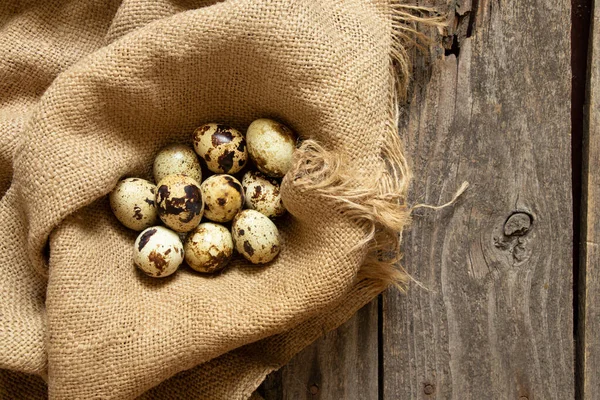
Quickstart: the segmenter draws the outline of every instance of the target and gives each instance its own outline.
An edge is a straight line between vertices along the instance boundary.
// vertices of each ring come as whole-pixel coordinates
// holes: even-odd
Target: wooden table
[[[470,181],[471,187],[455,205],[441,211],[417,210],[411,229],[404,234],[404,266],[423,287],[413,284],[405,295],[391,288],[336,331],[330,333],[295,357],[290,363],[267,378],[261,390],[266,399],[511,399],[520,400],[577,398],[600,399],[600,280],[598,244],[600,225],[595,217],[595,202],[600,200],[600,77],[600,31],[597,26],[591,36],[589,77],[586,71],[589,1],[574,0],[573,14],[568,0],[442,0],[429,3],[449,11],[449,28],[441,34],[442,44],[433,46],[429,55],[416,56],[414,82],[400,127],[415,176],[411,191],[410,203],[440,204],[448,201],[463,181]],[[584,117],[584,77],[588,77],[589,111]],[[600,3],[592,13],[600,19]],[[571,17],[575,23],[571,42]],[[583,183],[579,180],[583,164]]]

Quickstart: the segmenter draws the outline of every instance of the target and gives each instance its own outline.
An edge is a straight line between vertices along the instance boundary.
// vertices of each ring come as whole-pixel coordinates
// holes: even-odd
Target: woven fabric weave
[[[382,259],[383,250],[397,251],[398,233],[409,220],[404,198],[409,178],[395,124],[396,93],[402,82],[392,64],[405,65],[397,24],[410,20],[399,5],[383,0],[232,0],[223,2],[184,0],[6,0],[0,6],[0,253],[0,374],[0,393],[26,398],[79,399],[163,398],[248,399],[266,375],[324,333],[339,326],[401,274],[392,268],[395,258]],[[252,267],[238,257],[222,274],[208,278],[185,268],[163,281],[146,277],[132,266],[132,246],[137,233],[122,227],[111,213],[106,196],[122,176],[151,177],[150,167],[157,151],[171,142],[189,142],[194,127],[217,120],[243,130],[258,117],[270,117],[286,123],[307,142],[298,152],[293,171],[283,180],[282,193],[290,214],[279,223],[283,245],[277,261],[263,267]]]

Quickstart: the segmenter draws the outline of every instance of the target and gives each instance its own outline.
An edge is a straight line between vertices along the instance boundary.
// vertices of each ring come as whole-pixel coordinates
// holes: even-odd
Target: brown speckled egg
[[[253,160],[259,170],[265,174],[272,177],[283,177],[291,167],[292,163],[292,155],[296,147],[296,135],[288,128],[284,125],[275,121],[268,119],[258,119],[251,123],[247,130],[246,139],[250,158]]]
[[[202,194],[205,206],[204,215],[207,219],[216,222],[226,222],[231,221],[234,217],[243,207],[244,201],[242,185],[238,180],[231,176],[223,175],[214,175],[205,180],[201,186]]]
[[[174,273],[182,262],[184,258],[184,249],[178,235],[174,232],[162,226],[154,226],[147,229],[140,233],[135,242],[133,259],[135,265],[149,276],[164,278]]]
[[[207,273],[212,273],[220,271],[227,265],[231,258],[233,253],[233,243],[231,234],[228,229],[221,225],[208,222],[201,224],[189,234],[184,244],[185,255],[185,259],[189,266],[198,272]]]
[[[257,211],[248,209],[237,214],[233,221],[232,230],[233,241],[238,252],[244,256],[249,261],[254,264],[261,264],[266,263],[274,259],[278,254],[280,250],[280,243],[278,230],[275,224],[267,217]]]
[[[110,206],[114,214],[121,223],[128,228],[139,231],[155,224],[157,220],[157,212],[155,204],[155,196],[156,186],[152,183],[146,180],[138,178],[127,178],[120,181],[109,195]]]
[[[237,130],[226,125],[214,123],[209,123],[199,127],[194,131],[193,138],[194,148],[197,154],[205,160],[209,170],[216,173],[221,173],[232,174],[241,170],[246,164],[248,157],[246,146],[246,142],[242,134]]]
[[[198,226],[202,217],[204,207],[200,187],[197,181],[185,175],[169,175],[161,180],[157,185],[156,202],[159,217],[168,227],[178,232],[187,232]]]
[[[273,178],[269,178],[257,171],[249,171],[244,176],[242,180],[242,186],[244,190],[245,200],[246,207],[258,211],[270,218],[282,216],[286,211],[281,198],[279,182]]]
[[[168,175],[174,175],[181,174],[189,176],[199,183],[202,181],[202,175],[200,163],[194,150],[186,145],[178,144],[173,144],[161,150],[154,160],[153,171],[155,182],[158,182]]]

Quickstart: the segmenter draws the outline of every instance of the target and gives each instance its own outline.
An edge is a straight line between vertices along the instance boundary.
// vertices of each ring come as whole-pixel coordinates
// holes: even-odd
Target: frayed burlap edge
[[[389,61],[389,90],[388,105],[389,115],[383,135],[381,151],[381,167],[375,174],[362,178],[360,172],[351,168],[352,163],[338,153],[330,152],[314,140],[305,140],[295,154],[294,166],[288,175],[293,185],[301,190],[314,191],[337,202],[337,209],[365,228],[367,234],[354,250],[366,252],[366,256],[357,276],[357,280],[369,279],[382,290],[393,284],[403,292],[411,278],[399,262],[402,257],[400,247],[403,231],[411,222],[411,210],[407,205],[407,192],[412,179],[412,174],[404,153],[404,147],[399,134],[398,125],[400,113],[399,102],[405,100],[412,66],[408,50],[415,47],[426,52],[430,38],[417,30],[416,25],[420,23],[429,26],[444,26],[445,17],[432,16],[433,10],[426,7],[392,3],[390,9],[391,32],[392,36]]]
[[[428,38],[416,30],[415,25],[422,22],[430,26],[443,26],[444,17],[422,17],[432,13],[432,9],[396,4],[391,6],[392,36],[389,61],[389,89],[388,106],[389,114],[381,146],[381,167],[377,173],[364,179],[341,154],[328,151],[315,140],[305,140],[295,153],[293,166],[284,179],[301,191],[313,191],[337,202],[337,209],[354,220],[365,229],[366,235],[353,250],[365,252],[366,256],[357,274],[357,285],[368,289],[369,295],[361,297],[360,307],[392,284],[403,291],[411,278],[398,262],[401,258],[400,246],[403,230],[410,224],[412,208],[408,207],[406,197],[412,176],[408,163],[404,155],[404,148],[399,135],[398,125],[400,113],[399,101],[405,99],[411,66],[408,50],[413,46],[422,47],[428,43]],[[263,399],[255,390],[268,374],[279,368],[290,360],[294,352],[263,368],[242,389],[242,398],[254,400]],[[349,319],[356,307],[341,307],[341,315],[332,324],[322,323],[323,333],[336,328],[341,320]],[[453,203],[465,188],[461,188],[449,204]],[[300,348],[308,345],[313,340],[307,338]]]

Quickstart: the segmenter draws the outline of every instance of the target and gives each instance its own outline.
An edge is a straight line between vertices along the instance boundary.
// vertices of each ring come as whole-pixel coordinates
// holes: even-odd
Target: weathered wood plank
[[[569,53],[570,2],[563,0],[478,0],[469,5],[475,9],[457,8],[457,19],[468,16],[467,29],[458,29],[465,21],[457,21],[458,42],[447,56],[439,55],[427,84],[416,87],[409,107],[405,140],[415,175],[411,201],[438,204],[448,200],[464,179],[472,186],[454,207],[436,212],[428,210],[417,211],[412,230],[404,236],[405,267],[430,290],[423,290],[413,285],[407,297],[388,290],[384,298],[384,399],[572,399],[574,395],[572,316],[572,214],[570,176],[570,82]],[[420,76],[418,82],[429,78]]]
[[[579,359],[581,375],[578,384],[582,399],[600,399],[600,381],[597,374],[600,369],[600,251],[598,247],[600,242],[600,220],[598,207],[600,203],[600,46],[600,3],[596,2],[594,6],[590,40],[589,61],[589,68],[587,123],[584,132],[584,141],[583,158],[584,164],[582,182],[582,216],[580,282],[580,296],[579,300],[580,312],[578,339],[581,351]]]
[[[354,400],[378,399],[378,360],[377,299],[361,309],[353,318],[334,331],[330,332],[297,355],[279,371],[269,376],[263,385],[264,400],[298,400],[307,399],[316,400],[320,399],[325,400],[337,399]]]

